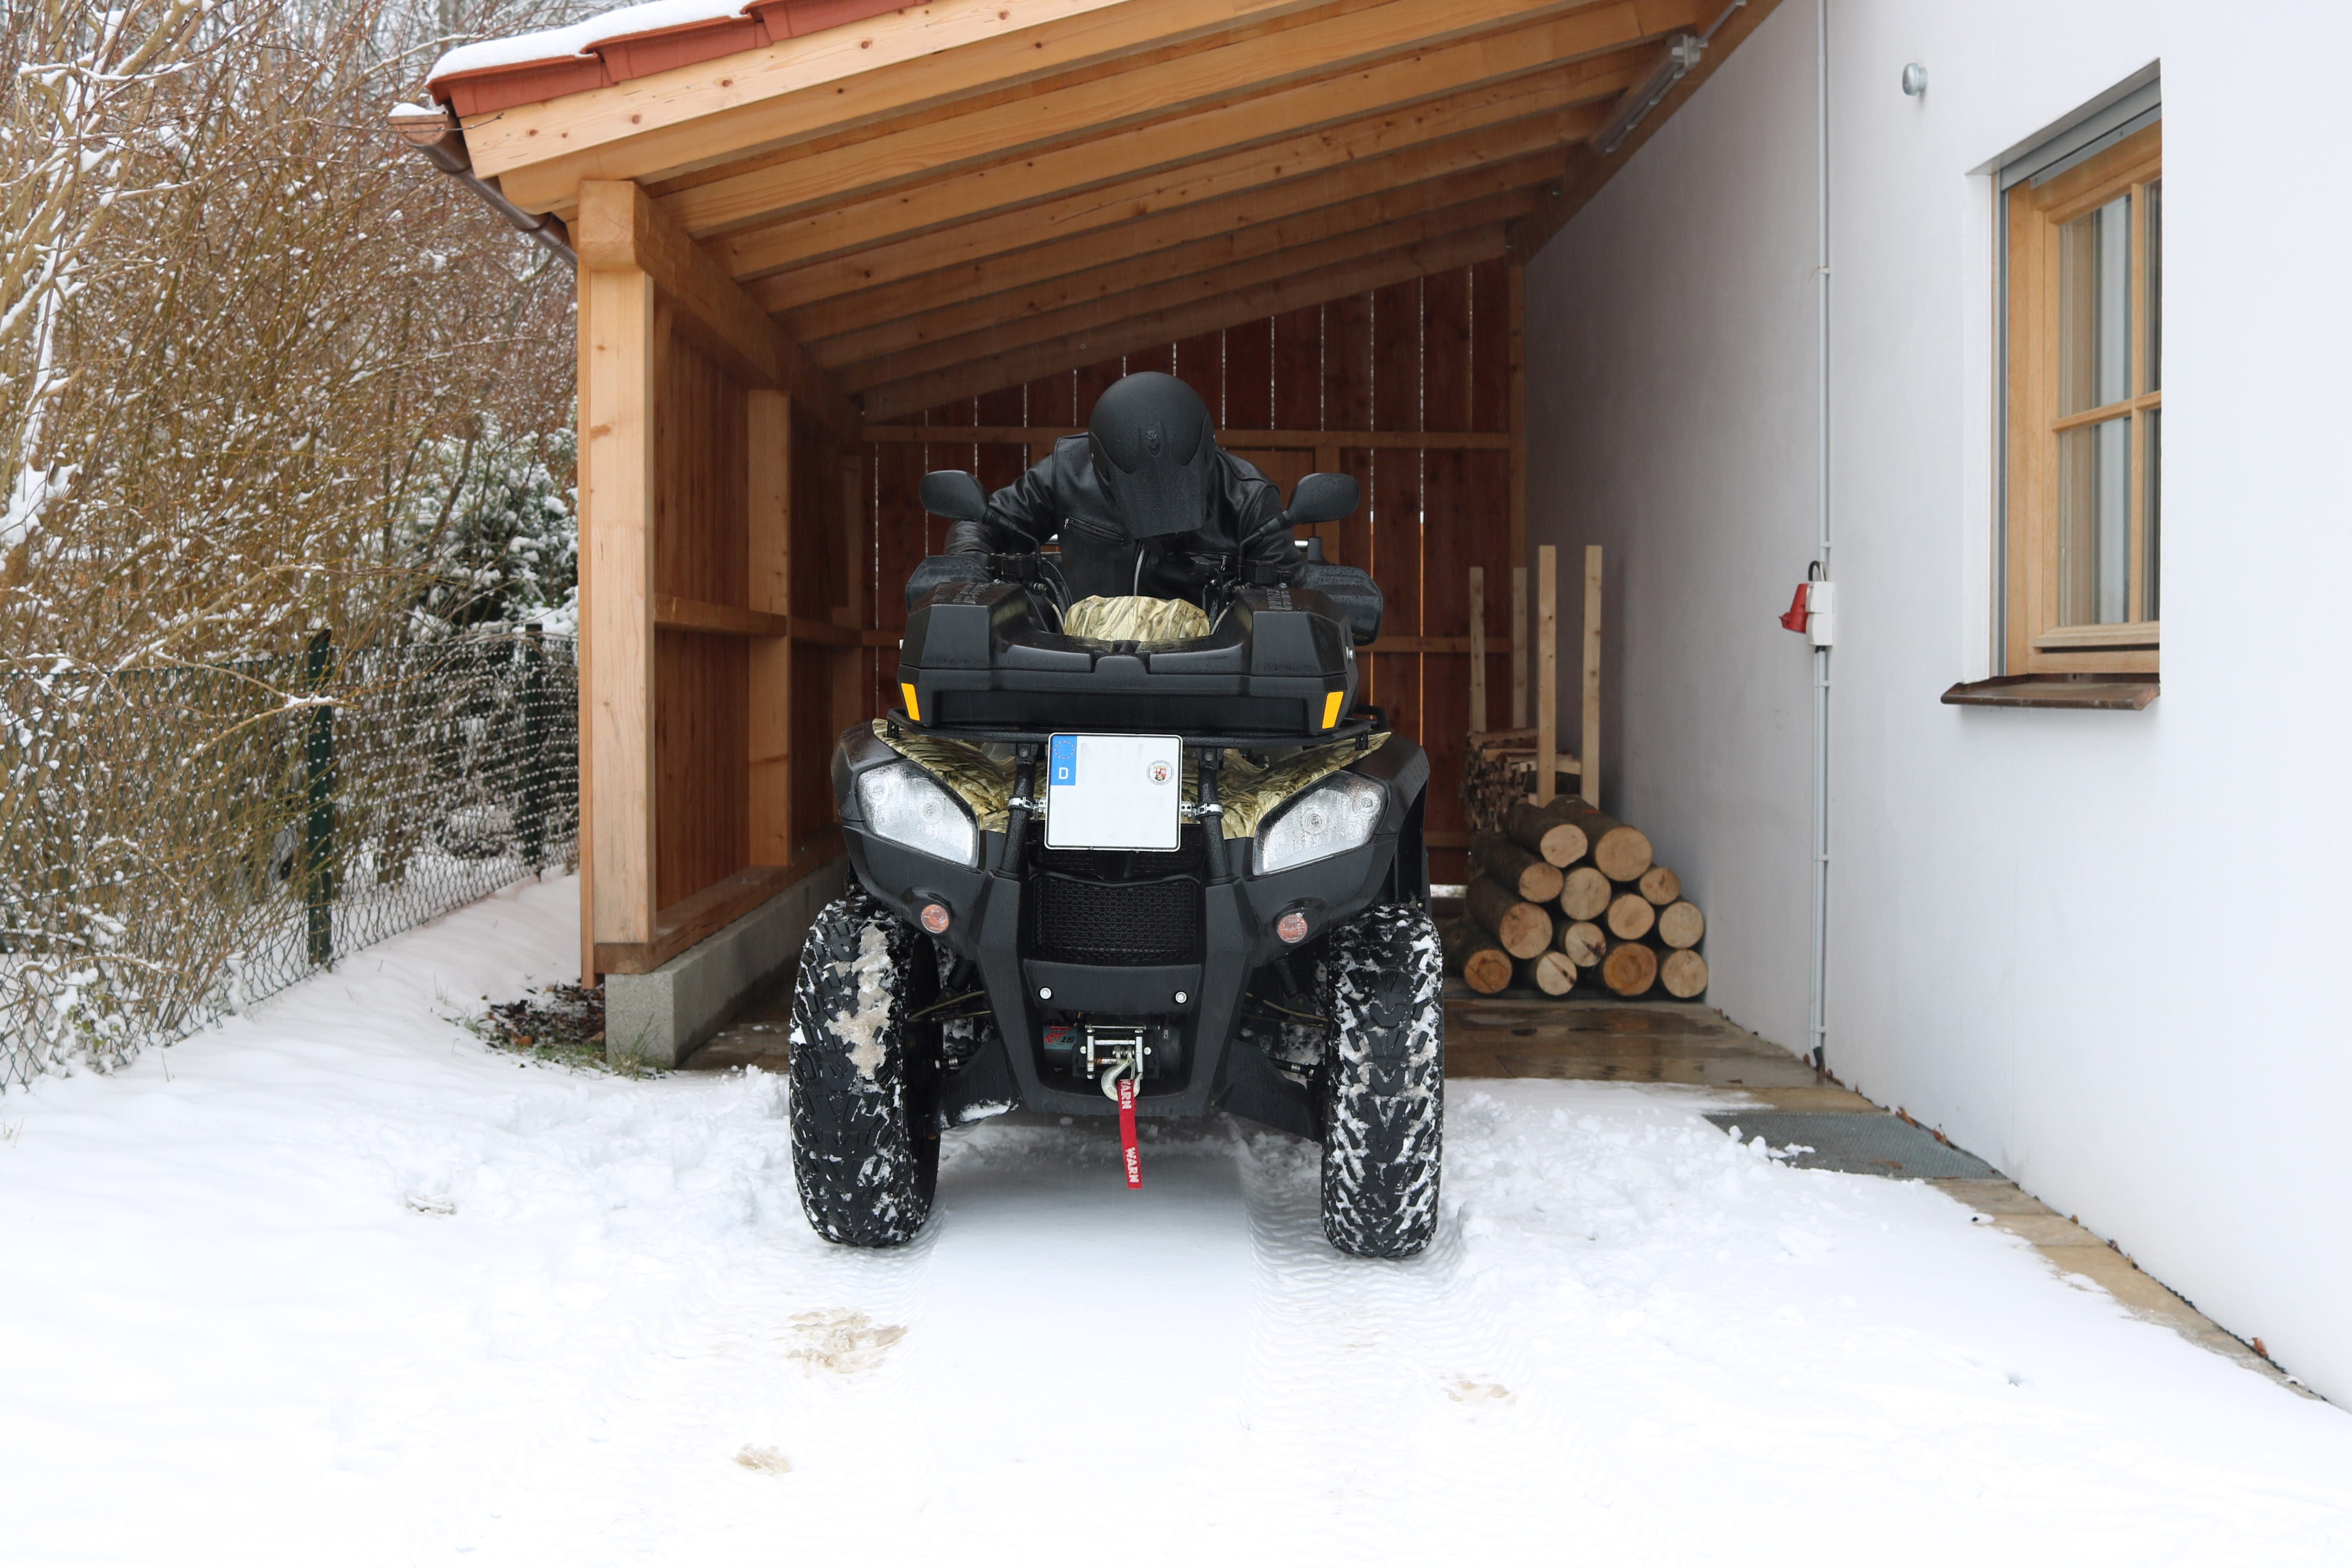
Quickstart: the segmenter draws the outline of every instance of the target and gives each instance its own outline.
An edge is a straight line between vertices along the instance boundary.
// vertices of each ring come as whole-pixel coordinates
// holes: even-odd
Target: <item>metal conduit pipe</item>
[[[393,122],[397,132],[436,167],[468,187],[507,223],[576,268],[577,261],[565,225],[554,216],[527,213],[504,196],[495,176],[486,179],[474,174],[462,130],[452,115],[431,119],[420,113],[396,114]]]
[[[1824,584],[1832,579],[1831,443],[1830,136],[1828,0],[1817,0],[1817,547],[1814,577]],[[1817,1070],[1826,1070],[1826,1000],[1830,841],[1829,771],[1830,675],[1831,646],[1813,647],[1812,865],[1812,919],[1811,964],[1811,1051]]]

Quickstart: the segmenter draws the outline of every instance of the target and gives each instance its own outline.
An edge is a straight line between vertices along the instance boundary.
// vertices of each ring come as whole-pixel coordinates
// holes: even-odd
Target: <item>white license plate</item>
[[[1050,737],[1047,762],[1045,842],[1049,847],[1172,850],[1180,846],[1183,747],[1177,737],[1064,734]]]

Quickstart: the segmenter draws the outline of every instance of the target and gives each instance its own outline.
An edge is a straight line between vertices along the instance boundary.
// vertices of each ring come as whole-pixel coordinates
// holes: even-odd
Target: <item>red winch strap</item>
[[[1136,1110],[1137,1084],[1133,1076],[1122,1076],[1117,1083],[1120,1134],[1127,1184],[1129,1189],[1138,1189],[1141,1186]]]

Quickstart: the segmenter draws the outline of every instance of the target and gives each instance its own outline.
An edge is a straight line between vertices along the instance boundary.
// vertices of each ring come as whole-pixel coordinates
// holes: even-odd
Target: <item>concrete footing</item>
[[[845,857],[820,869],[647,974],[609,974],[604,979],[607,1057],[657,1068],[672,1068],[730,1021],[748,999],[770,985],[797,960],[806,932],[818,910],[844,889],[848,873]]]

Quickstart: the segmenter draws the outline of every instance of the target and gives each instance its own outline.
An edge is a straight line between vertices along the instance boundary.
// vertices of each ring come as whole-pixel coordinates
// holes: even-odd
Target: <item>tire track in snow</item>
[[[1272,1133],[1248,1132],[1243,1160],[1257,1259],[1255,1310],[1244,1387],[1261,1519],[1290,1521],[1299,1551],[1378,1563],[1522,1538],[1517,1525],[1558,1483],[1536,1456],[1559,1453],[1557,1422],[1541,1407],[1527,1358],[1505,1333],[1463,1228],[1460,1196],[1449,1192],[1436,1241],[1419,1258],[1401,1262],[1353,1258],[1333,1251],[1320,1231],[1318,1150]],[[1448,1111],[1448,1143],[1457,1138],[1461,1110]]]

